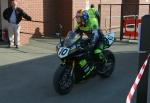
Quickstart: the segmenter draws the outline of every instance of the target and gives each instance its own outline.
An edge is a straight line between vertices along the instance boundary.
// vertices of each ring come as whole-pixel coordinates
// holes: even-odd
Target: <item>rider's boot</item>
[[[104,64],[108,61],[107,60],[102,51],[103,50],[97,49],[97,53],[95,52],[96,59],[102,63],[103,64]]]

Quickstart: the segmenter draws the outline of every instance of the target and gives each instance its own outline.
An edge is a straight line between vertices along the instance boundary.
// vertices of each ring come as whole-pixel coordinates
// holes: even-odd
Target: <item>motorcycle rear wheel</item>
[[[104,50],[103,53],[106,58],[107,62],[108,63],[103,64],[99,63],[97,67],[97,74],[101,76],[103,78],[107,78],[111,76],[114,70],[115,66],[115,58],[113,53],[109,50]]]

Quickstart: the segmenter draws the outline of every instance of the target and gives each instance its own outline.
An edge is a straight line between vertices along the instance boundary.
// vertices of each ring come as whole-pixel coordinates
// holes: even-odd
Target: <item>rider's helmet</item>
[[[76,15],[76,19],[77,23],[81,26],[85,26],[87,24],[89,17],[89,15],[87,10],[83,10],[81,9],[77,11]]]
[[[81,9],[77,11],[76,16],[76,20],[79,25],[82,24],[82,11],[84,10]]]
[[[82,13],[82,21],[84,25],[87,25],[89,19],[89,15],[87,10],[84,10]]]

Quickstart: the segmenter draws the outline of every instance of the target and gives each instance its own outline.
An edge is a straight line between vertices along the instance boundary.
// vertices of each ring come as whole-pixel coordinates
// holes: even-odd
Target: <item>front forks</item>
[[[70,71],[70,75],[73,76],[73,74],[75,67],[75,61],[74,60],[70,62],[71,61],[64,60],[63,61],[62,65],[66,65],[65,66],[69,68],[67,69],[72,69]]]
[[[74,71],[75,65],[75,61],[73,61],[72,64],[71,72],[71,76],[72,76]]]

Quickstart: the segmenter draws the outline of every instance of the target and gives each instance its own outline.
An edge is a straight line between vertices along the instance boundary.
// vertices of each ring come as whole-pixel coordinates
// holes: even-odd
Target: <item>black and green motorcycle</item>
[[[103,45],[103,49],[101,50],[99,48],[96,48],[93,53],[89,52],[87,48],[89,44],[89,39],[85,38],[83,35],[74,33],[76,32],[74,32],[69,31],[65,39],[61,40],[60,32],[56,34],[60,37],[60,42],[56,47],[57,52],[58,56],[61,60],[61,63],[56,71],[54,75],[53,82],[54,87],[57,93],[61,94],[62,95],[69,93],[72,89],[74,84],[84,80],[86,80],[97,75],[101,76],[102,78],[106,78],[110,77],[114,70],[115,66],[115,58],[113,54],[110,50],[106,50],[106,48],[109,48],[113,43],[115,38],[114,37],[115,33],[109,33],[105,35]],[[97,57],[100,51],[101,51],[104,57],[104,59],[101,59]]]

